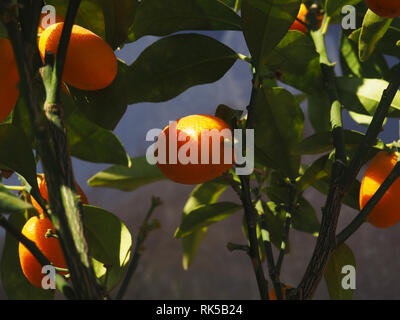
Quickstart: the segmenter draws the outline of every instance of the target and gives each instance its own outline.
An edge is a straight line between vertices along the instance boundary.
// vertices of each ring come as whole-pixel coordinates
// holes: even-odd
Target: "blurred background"
[[[239,212],[209,228],[205,239],[202,243],[191,267],[185,272],[182,266],[182,253],[180,240],[174,239],[173,234],[180,223],[182,209],[193,187],[164,181],[148,185],[132,192],[125,192],[108,189],[87,187],[87,180],[99,171],[104,170],[109,165],[97,165],[74,159],[73,164],[77,182],[81,185],[88,197],[90,204],[102,207],[116,214],[127,226],[135,237],[146,213],[150,207],[152,195],[160,197],[164,204],[157,208],[154,217],[160,220],[162,227],[151,233],[145,244],[146,248],[126,295],[126,299],[259,299],[255,278],[249,258],[242,252],[229,252],[226,248],[227,242],[246,243],[241,228],[243,212]],[[130,106],[115,132],[120,138],[129,154],[134,157],[144,155],[150,143],[145,140],[147,131],[154,128],[163,128],[171,121],[190,114],[214,114],[218,104],[225,104],[236,109],[245,109],[250,99],[251,77],[249,65],[239,60],[230,71],[216,83],[191,88],[171,101],[160,103],[143,103]],[[356,287],[354,299],[400,299],[400,282],[397,275],[400,268],[400,249],[397,245],[400,241],[400,224],[388,229],[377,229],[366,223],[359,230],[347,243],[352,248],[357,262]],[[295,287],[301,279],[315,246],[315,238],[302,232],[292,231],[290,235],[291,252],[285,259],[282,271],[282,282]],[[240,53],[249,55],[241,32],[228,32],[202,32],[219,40]],[[117,53],[118,57],[130,64],[137,58],[141,51],[157,39],[156,37],[145,37],[132,44],[126,46]],[[332,61],[339,61],[337,45],[339,37],[339,29],[331,25],[328,38],[328,51]],[[306,198],[311,202],[318,214],[319,218],[325,197],[312,188],[306,192]],[[386,143],[398,139],[398,121],[389,121],[381,137]],[[338,229],[342,229],[358,213],[344,205]],[[314,299],[330,299],[323,280],[315,295]],[[346,114],[345,119],[345,127],[365,132],[365,129],[354,122]],[[228,190],[220,199],[240,203],[237,195]],[[304,137],[312,134],[312,128],[306,123]],[[0,253],[4,242],[4,232],[0,228]],[[305,156],[302,163],[308,164],[314,158]],[[7,298],[0,284],[0,299]],[[14,176],[7,184],[18,183]],[[336,71],[340,74],[339,64]]]

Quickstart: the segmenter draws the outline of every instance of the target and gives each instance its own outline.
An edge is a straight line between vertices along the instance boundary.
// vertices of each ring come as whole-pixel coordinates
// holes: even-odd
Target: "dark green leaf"
[[[310,37],[298,31],[289,31],[272,52],[267,56],[265,66],[270,70],[279,70],[282,74],[282,81],[304,92],[318,94],[323,90],[322,72],[320,66],[320,58]]]
[[[302,139],[304,123],[304,115],[295,98],[289,92],[282,88],[274,87],[276,88],[264,88],[258,92],[255,108],[256,115],[254,120],[255,134],[256,158],[258,153],[265,166],[276,168],[281,168],[288,177],[295,178],[298,176],[298,171],[301,159],[297,156],[292,156],[290,152]]]
[[[132,159],[132,166],[129,168],[125,166],[116,165],[94,175],[88,182],[89,186],[94,187],[101,187],[112,188],[127,191],[132,191],[144,185],[165,179],[164,175],[159,170],[155,165],[150,165],[145,156]]]
[[[363,24],[359,40],[359,57],[362,62],[364,62],[368,60],[375,49],[376,45],[379,41],[386,33],[393,19],[384,18],[377,15],[372,11],[368,10],[364,18]]]
[[[23,176],[33,188],[32,192],[35,197],[39,192],[36,177],[36,165],[31,146],[25,135],[23,130],[19,126],[6,124],[7,125],[0,125],[0,163]]]
[[[100,163],[116,164],[128,166],[130,165],[130,159],[118,137],[111,131],[103,128],[90,121],[80,112],[78,108],[74,108],[73,103],[71,104],[64,103],[65,109],[72,105],[72,109],[66,111],[66,123],[67,135],[71,152],[71,155],[80,159],[91,162]]]
[[[212,224],[220,221],[226,218],[242,208],[242,206],[234,203],[228,202],[218,202],[220,203],[207,204],[199,206],[188,214],[183,217],[180,227],[176,230],[175,235],[176,238],[181,238],[185,237],[193,232],[201,229]]]
[[[0,183],[0,215],[3,213],[10,213],[22,211],[31,208],[31,205],[17,197],[17,196],[8,190]]]
[[[195,34],[180,34],[161,39],[145,49],[135,62],[129,67],[126,78],[127,83],[128,101],[129,104],[141,102],[159,102],[171,99],[193,86],[217,81],[230,69],[237,59],[237,54],[231,49],[215,39],[203,35]]]
[[[7,233],[1,261],[1,269],[0,267],[2,285],[7,295],[8,299],[13,300],[48,300],[53,299],[54,294],[54,290],[45,290],[32,285],[23,274],[20,264],[18,250],[19,242],[11,234]],[[24,212],[21,212],[10,215],[9,220],[10,223],[19,230],[21,230],[26,221],[24,216]]]
[[[103,0],[101,1],[105,22],[105,29],[106,39],[109,44],[115,49],[124,45],[128,41],[129,31],[134,19],[137,9],[139,3],[138,0]]]
[[[359,60],[358,49],[358,44],[353,41],[349,40],[342,31],[341,35],[340,56],[342,68],[346,76],[354,75],[355,77],[362,78],[381,78],[388,73],[389,69],[388,65],[384,57],[381,53],[374,52],[368,62],[362,62]]]
[[[299,179],[296,183],[299,194],[300,193],[304,192],[307,188],[315,182],[329,175],[328,169],[330,168],[329,161],[329,155],[324,155],[316,160],[311,166],[306,169],[304,173]]]
[[[194,210],[200,206],[208,204],[214,204],[218,199],[222,193],[226,190],[227,186],[222,180],[218,178],[209,182],[196,186],[189,197],[183,209],[182,219],[189,214]],[[182,243],[183,253],[182,263],[185,270],[187,270],[192,262],[197,252],[198,247],[201,242],[204,238],[207,231],[207,227],[205,227],[193,232],[187,236],[181,239]]]
[[[129,37],[132,42],[146,35],[164,36],[178,31],[189,30],[241,30],[241,21],[239,16],[228,7],[219,1],[213,0],[170,0],[166,1],[152,0],[140,1]]]
[[[328,96],[323,92],[319,92],[321,93],[308,96],[308,107],[307,112],[312,126],[316,132],[325,132],[331,130],[330,119],[330,111],[331,105]]]
[[[269,237],[271,241],[276,247],[276,248],[281,249],[282,246],[283,236],[285,229],[286,213],[283,209],[279,209],[275,203],[270,201],[271,202],[266,203],[259,201],[256,205],[256,209],[259,215],[264,214],[267,228],[268,226]],[[284,244],[285,248],[285,253],[289,253],[290,249],[289,241]]]
[[[243,113],[243,111],[241,110],[236,110],[231,108],[223,104],[218,106],[216,111],[215,116],[225,121],[228,125],[232,126],[232,121],[235,119],[239,120],[241,117]]]
[[[302,196],[299,200],[297,208],[292,216],[292,224],[294,229],[301,231],[309,233],[317,237],[320,229],[320,224],[314,209],[308,201]]]
[[[110,290],[116,286],[123,277],[128,266],[132,243],[132,238],[130,232],[117,216],[103,209],[93,206],[84,205],[84,222],[87,232],[89,245],[93,259],[95,273],[107,290]]]
[[[257,70],[261,69],[267,61],[267,57],[275,47],[283,38],[293,23],[299,11],[301,1],[297,0],[243,0],[242,5],[242,10],[243,32]]]
[[[333,17],[340,14],[342,10],[343,7],[347,5],[354,5],[362,1],[363,0],[326,0],[325,3],[325,10],[328,16]]]
[[[109,130],[114,130],[120,120],[126,111],[128,103],[127,98],[126,88],[128,84],[126,81],[125,77],[128,67],[123,61],[119,60],[118,63],[118,72],[116,78],[110,86],[102,90],[94,91],[85,91],[70,87],[69,87],[74,103],[79,109],[89,120],[102,127]]]
[[[353,295],[354,290],[350,289],[344,289],[342,284],[343,278],[346,274],[342,273],[344,266],[349,266],[356,267],[356,261],[354,255],[352,251],[346,244],[342,244],[341,246],[334,250],[328,262],[324,276],[328,289],[331,300],[351,300]]]

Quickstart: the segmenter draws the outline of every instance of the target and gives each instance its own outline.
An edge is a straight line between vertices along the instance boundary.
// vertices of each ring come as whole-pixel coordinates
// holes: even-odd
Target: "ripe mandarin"
[[[162,139],[162,133],[159,137],[157,143],[158,151],[155,155],[160,158],[162,152],[159,146],[165,142],[165,157],[166,163],[157,162],[157,166],[166,177],[173,181],[184,184],[199,184],[213,179],[221,175],[233,166],[233,147],[224,144],[224,138],[220,133],[228,133],[232,135],[230,127],[221,119],[213,116],[205,115],[192,115],[176,120],[176,136],[174,130],[170,130],[170,124],[164,129],[165,139]],[[203,136],[204,145],[208,142],[208,147],[202,148],[202,140],[201,136],[205,129],[211,134],[207,137]],[[182,159],[184,155],[195,160],[187,164]],[[173,145],[170,145],[170,140],[178,147],[173,151]],[[224,162],[225,152],[230,159]],[[187,138],[180,141],[179,137],[180,135]],[[213,146],[213,137],[215,141],[215,146]],[[175,164],[173,158],[177,159]],[[170,159],[170,152],[173,157]],[[213,152],[215,159],[213,162]],[[225,138],[230,139],[230,137]],[[197,163],[192,162],[197,161]]]
[[[34,242],[39,249],[49,260],[55,266],[61,268],[67,268],[63,253],[58,239],[51,237],[46,238],[46,234],[50,228],[54,233],[55,231],[53,225],[50,220],[50,219],[41,215],[41,217],[34,216],[29,219],[24,226],[21,233],[30,240]],[[44,276],[41,265],[26,247],[21,243],[19,243],[19,257],[22,270],[24,274],[31,284],[38,287],[42,287],[41,283]]]
[[[362,209],[375,193],[396,164],[398,157],[397,153],[388,153],[384,151],[380,151],[370,162],[367,168],[361,183],[359,198],[360,208]],[[397,179],[384,195],[372,211],[366,220],[376,227],[381,228],[391,227],[400,221],[400,212],[398,208],[398,201],[400,194],[400,179]]]
[[[111,84],[117,75],[118,67],[116,57],[111,47],[101,38],[89,30],[75,24],[72,29],[71,37],[67,53],[64,70],[63,79],[67,84],[82,90],[98,90],[103,89]],[[39,44],[39,50],[43,60],[46,52],[52,52],[56,55],[64,23],[62,22],[50,26],[41,33]]]
[[[17,86],[19,81],[19,77],[18,70],[12,46],[9,40],[1,37],[0,42],[0,122],[4,121],[10,113],[15,106],[18,99],[19,93]]]

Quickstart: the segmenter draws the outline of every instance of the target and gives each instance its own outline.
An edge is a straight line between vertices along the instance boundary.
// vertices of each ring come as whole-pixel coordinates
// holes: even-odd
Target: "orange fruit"
[[[45,179],[43,175],[38,175],[38,183],[40,192],[42,196],[47,202],[49,201],[48,192],[48,191]],[[85,194],[81,188],[76,182],[75,186],[77,190],[83,204],[88,204],[88,200]],[[44,213],[41,207],[37,201],[31,196],[31,198],[32,206],[37,210],[40,215],[44,214]]]
[[[25,224],[21,232],[25,237],[34,242],[41,251],[49,260],[55,266],[61,268],[67,268],[63,253],[58,239],[52,237],[46,238],[46,232],[50,229],[55,232],[53,225],[48,217],[40,216],[42,217],[32,216]],[[19,243],[19,257],[22,270],[25,276],[33,286],[41,287],[42,279],[46,275],[42,273],[42,266],[25,246],[21,243]]]
[[[162,133],[158,138],[156,155],[158,158],[157,166],[164,175],[173,181],[184,184],[199,184],[213,179],[221,175],[233,166],[233,148],[224,144],[224,139],[221,134],[226,133],[232,134],[230,127],[221,119],[213,116],[205,115],[191,115],[176,120],[176,136],[169,126],[165,127],[163,131],[166,139],[162,139]],[[203,139],[204,146],[208,142],[208,148],[202,148],[202,133],[210,129],[207,141]],[[160,147],[165,141],[165,163],[161,163],[160,159],[163,153]],[[229,161],[224,161],[225,154],[229,157]],[[184,155],[190,158],[190,162],[183,158]],[[187,138],[180,142],[179,136]],[[176,149],[174,145],[170,146],[170,140],[176,145]],[[215,141],[215,146],[213,146],[213,138]],[[174,156],[170,161],[170,155]]]
[[[375,193],[397,163],[398,155],[395,153],[388,153],[384,151],[380,151],[370,162],[367,168],[361,183],[359,198],[360,209],[362,209]],[[400,221],[400,211],[398,208],[398,200],[400,196],[400,179],[397,179],[387,191],[369,215],[367,221],[376,227],[381,228],[391,227]]]
[[[271,289],[269,292],[269,298],[270,296],[269,300],[277,300],[277,298],[276,294],[275,289]],[[284,301],[286,298],[286,290],[289,288],[293,288],[290,286],[284,286],[282,290],[282,297]]]
[[[290,30],[296,30],[305,33],[307,33],[308,29],[306,26],[297,20],[298,19],[302,21],[306,24],[308,24],[307,18],[308,10],[305,4],[303,3],[302,3],[299,10],[297,17],[293,24],[290,28]],[[321,15],[318,16],[319,23],[319,27],[321,27],[323,16]]]
[[[40,22],[39,21],[38,32],[38,36],[40,36],[43,31],[53,24],[49,24],[51,23],[48,13],[41,13]],[[55,23],[64,22],[64,18],[61,16],[57,14],[56,13],[56,18]]]
[[[391,18],[395,18],[400,16],[400,2],[397,0],[365,0],[366,4],[370,10],[371,10],[378,15],[382,17]]]
[[[8,116],[12,110],[15,106],[18,99],[19,93],[17,86],[19,79],[19,75],[17,66],[12,46],[9,40],[1,37],[0,42],[0,122],[3,122]]]
[[[63,79],[67,84],[82,90],[100,90],[110,85],[115,78],[118,70],[117,59],[111,47],[101,38],[89,30],[75,24],[72,29],[71,37],[66,58]],[[43,60],[46,52],[52,52],[57,55],[58,46],[64,24],[65,23],[61,22],[50,26],[41,33],[39,44],[39,50]]]

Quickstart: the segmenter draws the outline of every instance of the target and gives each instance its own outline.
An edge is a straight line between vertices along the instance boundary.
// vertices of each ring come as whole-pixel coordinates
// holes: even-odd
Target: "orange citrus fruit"
[[[68,84],[79,89],[86,90],[100,90],[110,85],[115,78],[118,70],[117,59],[111,47],[101,38],[89,30],[75,24],[72,29],[71,37],[68,48],[63,77],[63,80]],[[39,44],[39,50],[43,60],[46,52],[51,52],[57,55],[58,46],[64,24],[64,22],[53,24],[41,33]]]
[[[49,260],[56,267],[63,268],[67,268],[63,253],[58,239],[51,237],[46,238],[46,234],[50,228],[55,233],[54,227],[49,218],[42,216],[41,217],[33,216],[26,222],[21,232],[25,237],[34,242],[39,249]],[[41,287],[42,279],[46,275],[42,273],[42,266],[25,246],[21,243],[19,243],[19,257],[22,270],[25,276],[33,286]]]
[[[45,179],[43,175],[38,175],[38,183],[40,192],[44,200],[49,201],[48,192],[48,191]],[[82,203],[84,204],[88,204],[88,200],[85,194],[81,188],[76,182],[75,186],[77,190],[80,197]],[[31,196],[31,198],[32,206],[37,210],[39,214],[44,214],[43,210],[37,201]]]
[[[277,300],[277,298],[276,294],[275,289],[271,289],[269,292],[269,300]],[[284,286],[282,290],[282,297],[284,301],[286,298],[286,290],[293,287],[289,286]]]
[[[184,184],[199,184],[213,179],[221,175],[233,166],[233,148],[224,143],[225,139],[231,139],[226,135],[224,140],[223,133],[233,134],[230,128],[222,119],[212,116],[206,115],[191,115],[179,119],[173,122],[174,126],[168,125],[163,131],[158,138],[156,155],[158,158],[157,166],[164,175],[173,181]],[[159,148],[165,143],[165,153]],[[163,152],[165,155],[164,164],[161,159]],[[209,136],[203,135],[202,141],[202,133],[208,132]],[[225,154],[229,160],[225,161]],[[176,126],[175,130],[170,129]]]
[[[307,33],[308,29],[306,26],[299,21],[296,19],[298,19],[302,21],[306,24],[308,24],[307,18],[308,10],[305,4],[303,3],[302,3],[299,10],[297,17],[290,29],[291,30],[296,30],[305,33]],[[319,27],[321,27],[323,16],[319,14],[318,19],[319,23]]]
[[[382,17],[391,18],[395,18],[400,16],[400,2],[397,0],[365,0],[366,4],[370,10],[371,10],[378,15]]]
[[[54,23],[51,23],[49,14],[45,13],[41,13],[40,22],[39,21],[38,32],[38,36],[40,36],[42,32],[50,26],[54,24]],[[63,22],[64,22],[64,18],[61,16],[57,14],[56,15],[55,23]]]
[[[12,46],[9,40],[1,37],[0,42],[0,122],[4,121],[10,113],[15,106],[18,99],[19,93],[17,86],[19,79],[19,75],[17,66]]]
[[[395,153],[388,153],[384,151],[380,151],[370,162],[367,168],[361,183],[359,198],[360,208],[362,209],[375,193],[397,163],[398,155]],[[366,220],[376,227],[381,228],[389,227],[394,225],[400,221],[400,211],[398,208],[398,201],[400,194],[400,178],[394,182],[371,212]]]

